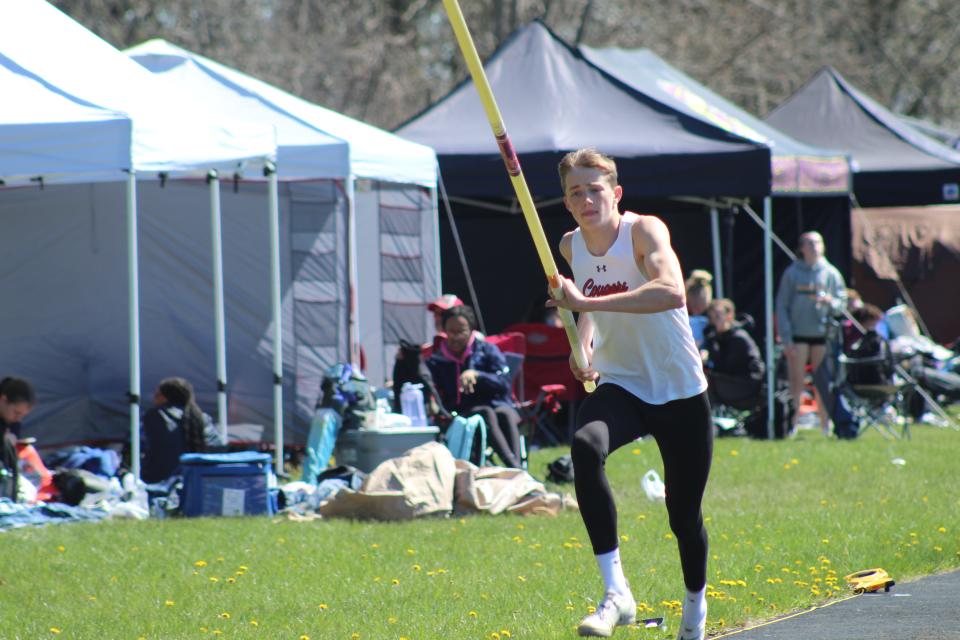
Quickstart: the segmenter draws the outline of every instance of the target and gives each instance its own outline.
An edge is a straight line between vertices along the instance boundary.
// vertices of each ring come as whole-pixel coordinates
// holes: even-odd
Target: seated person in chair
[[[210,417],[203,412],[196,403],[192,384],[185,379],[173,377],[161,380],[154,394],[154,407],[144,414],[141,424],[141,477],[145,483],[158,483],[180,473],[180,454],[206,452],[209,447],[223,444],[216,426]]]
[[[446,337],[426,362],[444,407],[448,411],[455,411],[464,416],[479,414],[483,416],[493,449],[507,467],[521,468],[519,425],[522,418],[512,404],[506,360],[496,345],[477,339],[475,333],[476,321],[472,306],[460,305],[445,310],[441,316]]]
[[[893,381],[894,362],[888,342],[879,333],[877,329],[880,322],[883,318],[883,312],[874,305],[868,303],[853,311],[852,316],[864,328],[864,333],[846,350],[847,362],[847,381],[855,385],[882,385],[889,384]]]
[[[723,298],[714,300],[708,305],[707,314],[710,324],[705,331],[704,348],[701,352],[712,398],[718,404],[729,404],[738,400],[749,400],[758,396],[765,369],[758,346],[744,328],[735,320],[736,312],[735,305],[731,300]]]

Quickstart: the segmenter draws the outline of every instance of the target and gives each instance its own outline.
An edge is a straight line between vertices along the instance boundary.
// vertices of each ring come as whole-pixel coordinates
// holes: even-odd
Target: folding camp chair
[[[522,444],[524,460],[526,457],[526,441],[533,443],[538,436],[544,438],[549,445],[561,445],[561,439],[555,431],[551,418],[559,411],[560,396],[566,392],[564,385],[543,385],[536,389],[536,395],[529,399],[525,399],[530,393],[526,385],[527,345],[526,335],[519,332],[505,332],[486,337],[487,341],[497,345],[503,353],[510,368],[510,380],[513,393],[514,405],[522,419],[521,426],[526,426],[525,440]]]
[[[541,391],[546,390],[552,396],[551,400],[566,405],[567,413],[567,438],[562,437],[557,433],[555,423],[547,423],[543,425],[556,440],[568,440],[573,431],[577,404],[587,396],[582,384],[574,376],[569,366],[570,346],[565,330],[561,327],[555,327],[539,323],[519,323],[508,326],[506,331],[523,333],[526,337],[527,350],[523,374],[523,387],[526,394],[520,397],[525,401],[536,401]]]
[[[862,375],[863,370],[870,373],[888,366],[889,358],[886,354],[872,357],[854,358],[840,353],[838,359],[840,388],[853,407],[854,414],[858,416],[860,425],[858,435],[871,428],[875,428],[886,439],[910,438],[909,423],[901,414],[904,403],[904,395],[909,385],[895,375],[885,376],[878,380],[869,375]],[[896,432],[900,425],[900,434]]]

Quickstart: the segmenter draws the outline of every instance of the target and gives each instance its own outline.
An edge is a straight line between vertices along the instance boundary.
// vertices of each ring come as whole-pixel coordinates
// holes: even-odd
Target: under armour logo
[[[607,267],[604,263],[603,265],[596,265],[596,269],[598,273],[602,271],[605,272],[607,271]]]

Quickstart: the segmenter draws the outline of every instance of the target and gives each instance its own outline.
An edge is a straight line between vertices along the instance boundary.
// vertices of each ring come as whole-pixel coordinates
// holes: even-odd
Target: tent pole
[[[141,477],[140,454],[139,404],[140,400],[140,355],[138,244],[136,189],[136,173],[131,169],[127,175],[126,196],[128,289],[129,337],[129,392],[128,390],[131,447],[130,460],[132,473],[138,481]]]
[[[348,345],[349,361],[355,370],[360,370],[360,331],[358,314],[357,289],[359,283],[358,266],[358,251],[356,205],[356,177],[352,174],[346,178],[345,190],[348,203],[348,275],[349,283],[348,336]]]
[[[771,197],[764,197],[764,260],[765,310],[765,339],[767,390],[767,433],[768,439],[774,439],[774,397],[775,387],[774,355],[773,280],[772,239],[772,201]]]
[[[270,253],[271,301],[273,361],[273,392],[275,471],[279,474],[283,472],[284,452],[282,380],[282,350],[281,279],[279,249],[279,224],[278,179],[276,168],[272,163],[268,163],[264,170],[268,180],[269,229]]]
[[[221,226],[220,185],[217,171],[212,170],[206,175],[209,188],[212,244],[215,327],[215,338],[217,389],[217,420],[222,440],[227,443],[227,421],[226,372],[223,282],[223,263]]]
[[[712,206],[710,210],[711,232],[713,256],[713,267],[716,298],[724,298],[724,281],[722,267],[721,247],[718,210],[716,206]]]

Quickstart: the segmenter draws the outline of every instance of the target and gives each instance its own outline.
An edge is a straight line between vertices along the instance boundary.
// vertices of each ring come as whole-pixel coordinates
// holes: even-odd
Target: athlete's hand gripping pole
[[[554,299],[562,299],[563,293],[560,276],[523,174],[514,148],[507,134],[503,120],[468,28],[457,0],[443,0],[444,7],[482,103],[521,207],[527,225],[546,275],[551,295]],[[586,369],[588,365],[585,353],[580,341],[572,312],[563,308],[558,308],[578,368]],[[592,392],[596,386],[593,381],[585,381],[584,386],[587,391]]]

